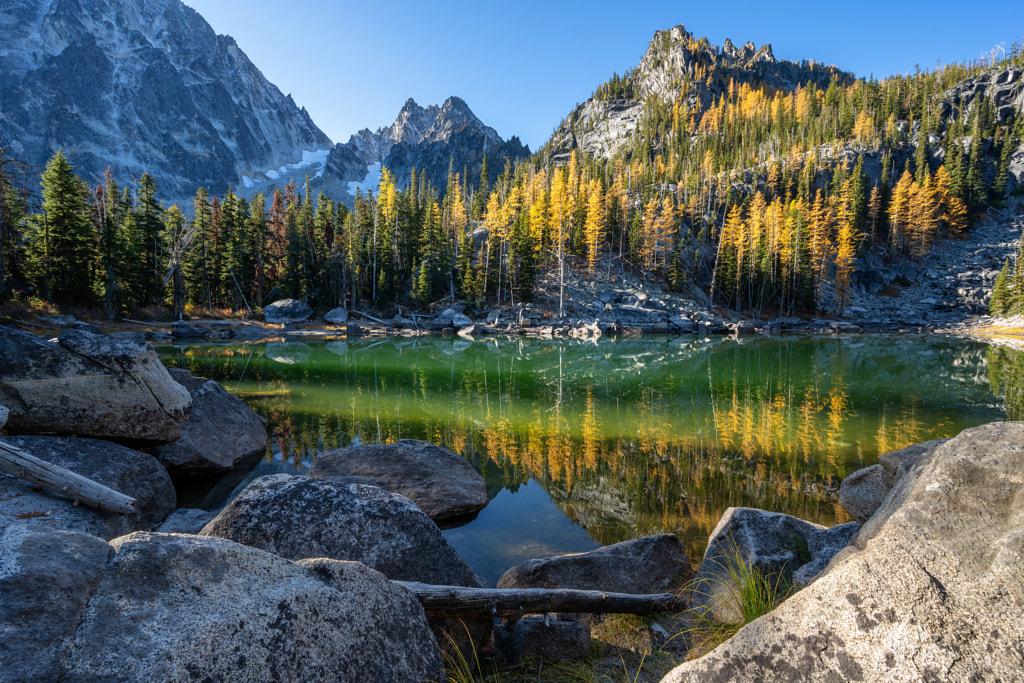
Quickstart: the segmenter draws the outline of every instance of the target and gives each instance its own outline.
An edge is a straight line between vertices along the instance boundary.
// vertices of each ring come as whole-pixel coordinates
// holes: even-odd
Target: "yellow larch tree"
[[[585,228],[585,240],[587,249],[588,267],[590,273],[592,273],[596,264],[600,247],[603,242],[606,222],[605,196],[600,182],[596,179],[589,182],[587,212]]]

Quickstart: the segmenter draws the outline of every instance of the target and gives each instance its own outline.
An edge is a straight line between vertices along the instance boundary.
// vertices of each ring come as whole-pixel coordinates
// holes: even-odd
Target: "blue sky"
[[[484,122],[506,137],[517,135],[535,151],[577,102],[582,102],[604,79],[637,65],[654,31],[679,24],[720,46],[727,37],[738,45],[771,43],[777,59],[811,59],[877,78],[979,57],[1001,44],[1006,48],[1024,39],[1024,1],[1016,0],[977,3],[862,0],[858,2],[683,1],[521,0],[513,4],[463,0],[394,0],[353,2],[339,0],[183,0],[206,18],[217,32],[231,35],[268,79],[293,98],[335,142],[345,142],[356,130],[389,125],[409,96],[425,107],[458,94]]]

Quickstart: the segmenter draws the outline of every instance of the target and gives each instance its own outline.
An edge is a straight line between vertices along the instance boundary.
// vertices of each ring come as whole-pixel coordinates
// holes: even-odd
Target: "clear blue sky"
[[[231,35],[268,79],[295,99],[334,142],[345,142],[356,130],[389,125],[409,96],[423,106],[440,103],[450,95],[460,95],[477,115],[506,138],[516,134],[535,151],[576,103],[584,101],[599,83],[638,64],[655,30],[680,25],[720,46],[727,37],[738,45],[771,43],[777,59],[811,59],[875,78],[963,60],[977,59],[1001,43],[1007,48],[1024,38],[1024,0],[965,3],[940,0],[933,2],[886,0],[788,2],[719,0],[687,1],[522,0],[508,5],[480,0],[362,0],[183,0],[201,13],[218,33]]]

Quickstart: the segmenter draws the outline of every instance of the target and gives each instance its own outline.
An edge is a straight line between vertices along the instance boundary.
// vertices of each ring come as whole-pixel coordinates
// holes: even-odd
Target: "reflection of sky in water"
[[[472,569],[493,587],[504,571],[528,559],[568,553],[584,552],[599,547],[580,526],[570,521],[552,501],[541,485],[532,479],[513,493],[510,489],[504,489],[481,511],[476,519],[464,526],[443,531],[445,537]]]

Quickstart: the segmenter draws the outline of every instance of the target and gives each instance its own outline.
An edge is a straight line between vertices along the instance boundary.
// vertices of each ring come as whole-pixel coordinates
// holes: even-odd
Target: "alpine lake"
[[[474,518],[443,533],[472,568],[492,585],[506,569],[526,559],[582,551],[627,539],[661,533],[677,533],[696,563],[722,513],[731,505],[785,512],[826,526],[850,520],[837,501],[842,478],[877,461],[879,454],[923,441],[952,436],[969,427],[996,420],[1019,419],[1024,410],[1024,352],[946,337],[913,336],[775,337],[698,339],[692,335],[585,341],[522,338],[394,337],[342,341],[166,345],[157,347],[165,363],[220,382],[268,421],[272,441],[262,461],[179,493],[181,506],[217,509],[252,478],[271,473],[304,473],[318,453],[354,444],[419,439],[445,446],[466,458],[485,477],[491,503]]]

